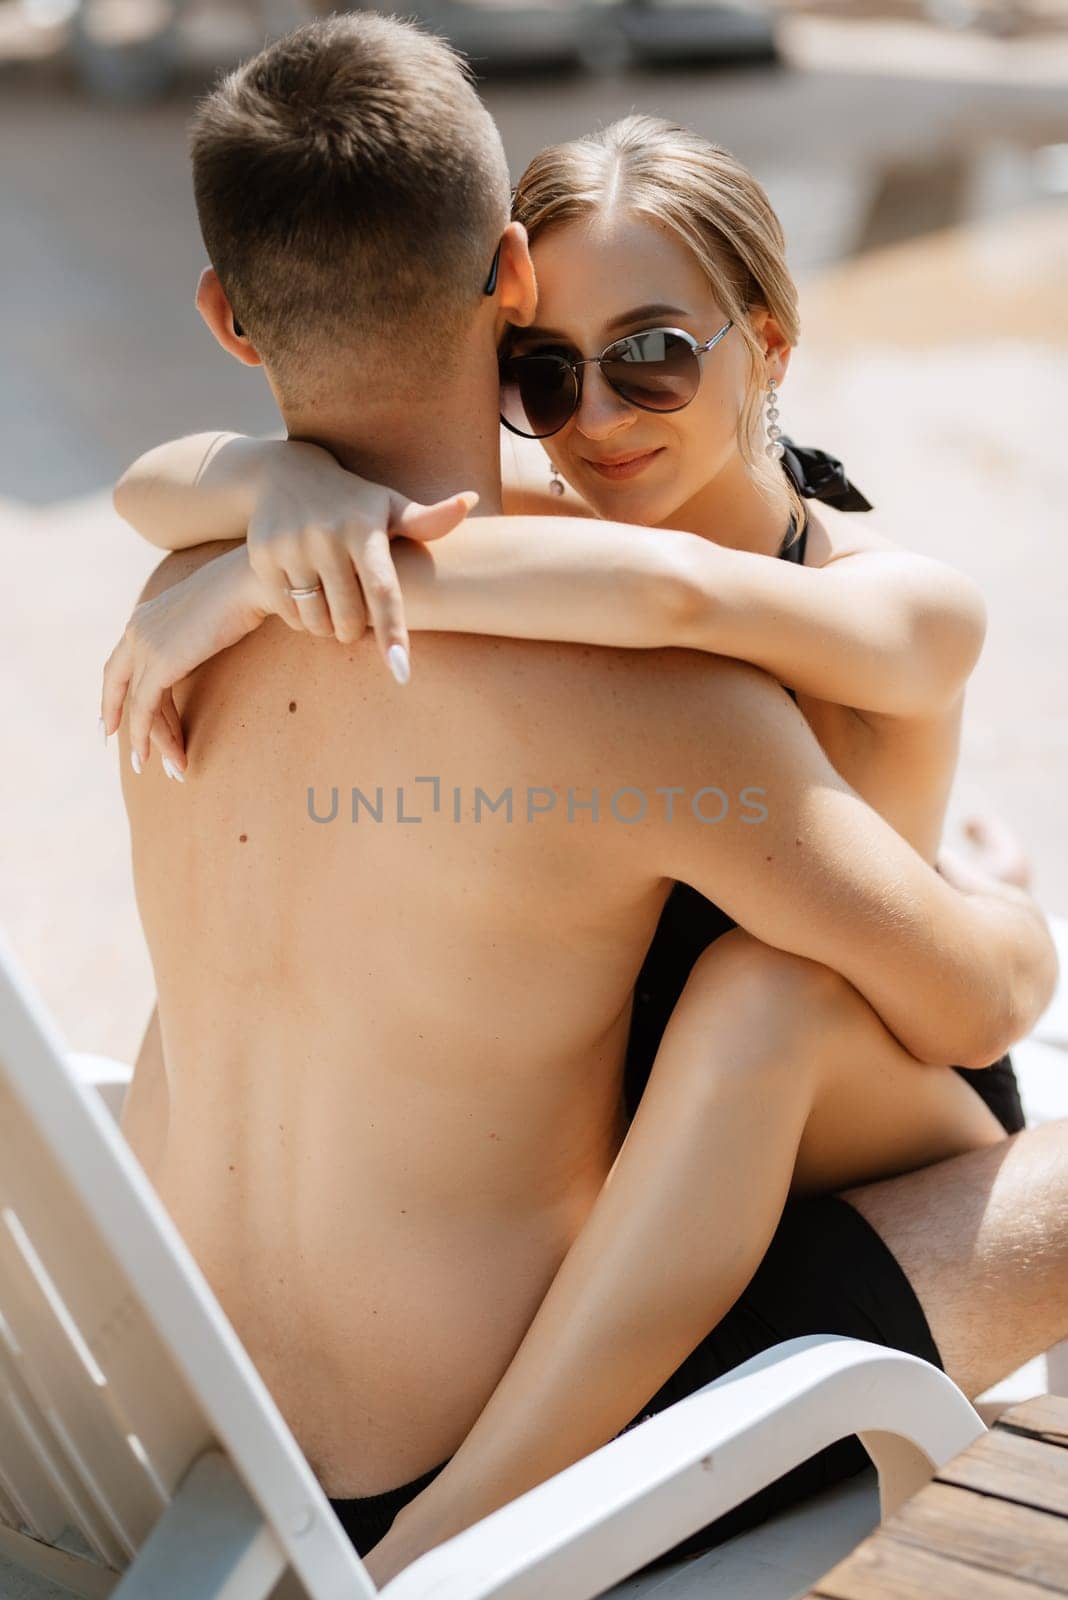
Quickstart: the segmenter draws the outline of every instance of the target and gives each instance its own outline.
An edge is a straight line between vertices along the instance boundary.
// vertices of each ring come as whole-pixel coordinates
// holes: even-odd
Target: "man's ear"
[[[537,285],[526,230],[520,222],[510,222],[501,237],[497,303],[500,323],[497,335],[502,336],[507,325],[528,326],[534,321],[537,305]]]
[[[197,309],[214,337],[221,347],[243,364],[249,366],[263,365],[261,358],[247,337],[236,331],[237,327],[229,300],[215,270],[209,266],[203,271],[199,280],[196,298]]]

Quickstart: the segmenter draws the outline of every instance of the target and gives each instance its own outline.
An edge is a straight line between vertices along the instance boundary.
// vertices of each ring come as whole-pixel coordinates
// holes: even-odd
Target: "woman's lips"
[[[609,461],[600,461],[585,457],[586,462],[600,475],[611,480],[621,480],[633,478],[643,471],[662,451],[662,446],[652,450],[626,457],[616,458]]]

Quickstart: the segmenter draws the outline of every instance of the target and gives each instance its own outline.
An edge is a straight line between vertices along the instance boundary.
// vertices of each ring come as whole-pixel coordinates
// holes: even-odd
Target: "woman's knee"
[[[834,1020],[868,1005],[842,975],[816,961],[768,945],[742,929],[733,929],[720,937],[702,953],[691,972],[686,989],[711,996],[721,996],[737,1009],[743,1007],[769,1020],[777,1016],[824,1027]]]
[[[871,1027],[882,1027],[862,999],[842,977],[818,963],[770,947],[741,930],[733,930],[717,939],[697,960],[666,1033],[663,1047],[674,1062],[698,1063],[700,1079],[722,1092],[726,1079],[738,1077],[754,1090],[759,1085],[777,1097],[807,1094],[811,1103],[841,1049],[853,1051],[866,1040],[863,1020],[858,1022],[857,1006],[871,1019]]]

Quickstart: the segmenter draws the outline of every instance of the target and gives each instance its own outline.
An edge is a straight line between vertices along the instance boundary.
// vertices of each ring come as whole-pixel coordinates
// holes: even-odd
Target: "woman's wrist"
[[[227,583],[229,599],[245,613],[254,626],[270,615],[276,614],[266,587],[250,564],[247,544],[242,542],[218,557],[210,566],[216,568],[215,577]]]
[[[275,492],[289,482],[301,465],[300,456],[313,451],[335,465],[334,458],[314,445],[283,439],[223,434],[205,457],[192,486],[201,495],[211,495],[216,512],[215,521],[227,530],[218,537],[235,536],[239,527],[245,533],[262,498]]]
[[[235,510],[246,530],[262,497],[272,492],[284,473],[287,453],[299,447],[284,439],[236,437],[227,446],[219,454],[216,467],[225,472],[228,487],[232,489]]]
[[[282,441],[234,434],[219,434],[204,455],[182,498],[187,502],[192,494],[192,507],[187,509],[186,526],[191,520],[198,535],[196,542],[244,538],[263,487],[268,468],[273,466],[275,449]],[[172,513],[182,511],[180,501],[173,506]]]

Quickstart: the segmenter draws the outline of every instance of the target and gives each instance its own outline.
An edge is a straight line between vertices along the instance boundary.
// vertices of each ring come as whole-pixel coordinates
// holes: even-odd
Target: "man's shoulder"
[[[567,646],[565,654],[556,654],[551,675],[558,693],[606,734],[634,741],[636,749],[646,752],[651,762],[672,751],[699,759],[700,753],[735,737],[743,722],[758,719],[771,700],[789,702],[783,687],[763,669],[733,659],[682,648],[643,650]]]

